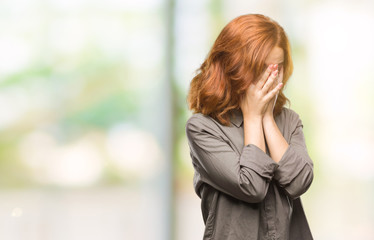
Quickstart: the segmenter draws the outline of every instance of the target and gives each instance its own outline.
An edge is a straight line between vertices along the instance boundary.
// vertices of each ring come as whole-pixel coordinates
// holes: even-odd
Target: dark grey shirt
[[[313,163],[307,151],[303,131],[303,124],[298,114],[291,109],[283,107],[282,112],[275,117],[276,124],[289,145],[281,159],[277,164],[272,158],[266,145],[266,153],[254,144],[244,145],[243,117],[240,109],[233,111],[230,126],[225,126],[208,116],[198,113],[193,114],[186,123],[186,130],[194,172],[193,184],[196,193],[201,199],[201,207],[205,228],[203,240],[263,240],[267,239],[292,240],[306,240],[313,239],[301,202],[300,197],[311,185],[313,178]]]

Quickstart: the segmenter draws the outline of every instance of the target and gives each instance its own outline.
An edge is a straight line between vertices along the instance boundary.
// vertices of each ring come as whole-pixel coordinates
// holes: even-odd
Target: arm
[[[262,123],[262,117],[260,116],[258,117],[243,117],[244,137],[244,145],[253,144],[257,146],[265,153],[266,153],[265,142]]]
[[[291,136],[290,144],[287,143],[278,128],[273,118],[264,118],[263,122],[265,135],[268,145],[271,157],[280,165],[274,174],[274,178],[279,184],[283,188],[293,200],[298,197],[308,190],[313,180],[313,163],[308,154],[303,132],[302,130],[303,126],[302,122],[297,113],[294,118],[292,126],[294,126]]]
[[[272,177],[275,170],[278,166],[267,154],[254,144],[245,145],[240,155],[236,153],[230,144],[220,137],[214,129],[203,119],[199,117],[193,117],[186,123],[186,133],[190,147],[192,160],[196,169],[200,174],[203,181],[220,191],[240,200],[250,203],[261,202],[264,198],[267,192],[269,186],[269,182]]]

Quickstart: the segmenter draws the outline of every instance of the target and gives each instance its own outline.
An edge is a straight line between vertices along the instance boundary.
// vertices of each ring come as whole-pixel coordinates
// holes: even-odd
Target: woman
[[[192,161],[195,172],[193,181],[195,191],[201,199],[202,216],[205,224],[204,239],[224,240],[275,239],[306,240],[313,239],[301,202],[300,197],[311,185],[313,178],[313,163],[308,153],[303,132],[303,124],[297,112],[283,106],[287,100],[282,91],[282,86],[286,84],[293,70],[289,42],[283,28],[276,22],[265,16],[258,14],[250,14],[236,17],[220,33],[206,59],[191,82],[188,97],[189,108],[194,112],[186,124],[186,134],[188,139]]]

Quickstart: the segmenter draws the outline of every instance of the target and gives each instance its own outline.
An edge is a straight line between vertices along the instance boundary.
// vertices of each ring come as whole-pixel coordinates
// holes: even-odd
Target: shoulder
[[[284,116],[282,116],[286,122],[295,128],[296,127],[300,125],[303,125],[301,119],[300,115],[294,110],[290,108],[283,107],[282,112],[281,114]]]
[[[191,124],[206,124],[209,120],[210,122],[210,117],[201,113],[195,113],[191,115],[188,119],[186,123],[186,125]]]
[[[294,110],[290,108],[284,107],[283,106],[282,113],[283,114],[287,117],[290,118],[298,118],[300,117],[298,113]]]
[[[200,133],[202,132],[207,133],[213,135],[220,135],[220,131],[218,126],[217,125],[216,121],[209,116],[205,115],[201,113],[195,113],[190,116],[186,122],[185,127],[186,132],[187,134]]]

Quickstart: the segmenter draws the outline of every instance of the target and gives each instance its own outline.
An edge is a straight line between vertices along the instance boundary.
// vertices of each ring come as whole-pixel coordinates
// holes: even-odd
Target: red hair
[[[266,68],[265,63],[266,58],[274,47],[279,47],[284,50],[283,77],[283,85],[284,87],[293,71],[293,65],[290,50],[290,45],[286,34],[282,27],[276,22],[268,17],[260,14],[246,14],[238,17],[229,22],[220,33],[205,60],[197,71],[197,75],[192,79],[187,99],[189,109],[196,113],[198,112],[210,116],[226,126],[230,124],[229,114],[231,114],[231,110],[240,108],[240,102],[243,98],[251,82],[255,82]],[[274,116],[278,115],[281,111],[286,102],[290,103],[289,99],[283,94],[283,87],[279,92],[277,100],[274,109]]]

